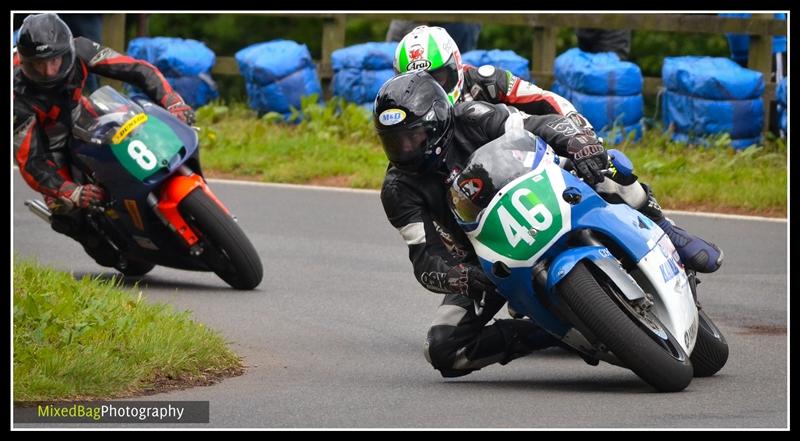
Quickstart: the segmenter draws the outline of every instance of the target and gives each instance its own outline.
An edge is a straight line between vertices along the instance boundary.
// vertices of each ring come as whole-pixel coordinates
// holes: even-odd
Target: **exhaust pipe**
[[[47,206],[42,201],[38,200],[26,200],[24,204],[28,207],[31,212],[39,217],[45,221],[49,224],[51,223],[51,213]]]

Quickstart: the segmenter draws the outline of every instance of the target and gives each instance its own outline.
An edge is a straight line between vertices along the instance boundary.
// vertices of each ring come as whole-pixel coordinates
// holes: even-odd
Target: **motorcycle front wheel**
[[[236,222],[215,202],[200,188],[195,188],[179,203],[179,210],[184,217],[203,241],[204,250],[201,256],[209,267],[222,279],[232,287],[236,289],[247,290],[253,289],[260,284],[263,276],[262,262],[252,244]]]
[[[558,285],[558,292],[561,297],[595,337],[613,353],[628,368],[653,387],[662,392],[675,392],[685,389],[693,379],[693,368],[689,357],[668,330],[661,326],[656,317],[648,317],[649,324],[645,325],[617,303],[586,266],[585,262],[578,262],[573,269]]]
[[[698,312],[698,319],[699,323],[696,343],[690,358],[692,362],[695,377],[706,377],[711,376],[718,372],[726,363],[728,358],[729,352],[728,346],[724,336],[718,328],[701,308]]]

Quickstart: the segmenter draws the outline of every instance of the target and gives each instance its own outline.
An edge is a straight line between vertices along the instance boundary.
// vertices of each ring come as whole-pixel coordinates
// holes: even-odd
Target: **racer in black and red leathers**
[[[22,176],[30,187],[43,194],[48,206],[53,213],[52,228],[78,240],[101,265],[114,266],[116,257],[100,249],[100,241],[87,235],[76,212],[106,198],[104,190],[98,185],[82,182],[81,176],[75,176],[69,156],[72,121],[85,100],[83,90],[88,74],[92,73],[130,83],[142,89],[149,97],[186,123],[194,124],[194,112],[174,90],[156,67],[144,61],[131,58],[83,37],[74,38],[66,24],[55,14],[46,13],[27,16],[20,28],[14,59],[13,109],[14,156]]]

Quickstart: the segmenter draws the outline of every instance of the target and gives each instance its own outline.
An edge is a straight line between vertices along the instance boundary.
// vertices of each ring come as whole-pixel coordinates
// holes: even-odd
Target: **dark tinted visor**
[[[451,55],[451,56],[445,65],[435,70],[429,72],[448,94],[452,91],[458,82],[458,71],[455,59],[455,57]]]
[[[414,170],[424,159],[424,155],[431,134],[429,128],[424,125],[419,125],[415,127],[383,131],[379,133],[387,158],[397,167],[404,170]]]

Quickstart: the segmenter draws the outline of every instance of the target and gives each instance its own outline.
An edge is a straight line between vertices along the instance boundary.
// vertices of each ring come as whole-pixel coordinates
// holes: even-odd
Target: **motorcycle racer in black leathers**
[[[481,269],[471,245],[448,208],[449,185],[462,169],[472,152],[511,129],[525,129],[544,139],[558,155],[568,158],[580,176],[590,184],[597,184],[605,177],[601,172],[608,167],[608,156],[592,130],[577,115],[529,115],[502,104],[492,104],[478,101],[450,103],[446,93],[435,79],[424,70],[398,75],[383,85],[375,101],[374,123],[390,163],[381,190],[381,199],[388,219],[406,242],[416,279],[428,290],[446,294],[427,335],[425,357],[445,377],[461,376],[496,362],[503,364],[533,351],[558,344],[557,340],[527,319],[502,319],[485,326],[505,303]],[[638,209],[649,216],[657,215],[657,206],[649,203],[653,198],[646,194],[638,199]],[[473,307],[473,301],[483,300],[484,309],[479,315]],[[639,186],[638,182],[621,182],[624,187]]]
[[[46,202],[52,213],[52,228],[79,241],[90,255],[103,266],[115,266],[117,257],[99,239],[88,234],[79,211],[107,198],[101,186],[86,182],[71,162],[69,147],[73,117],[80,113],[88,100],[82,94],[88,74],[92,73],[130,83],[140,88],[151,98],[184,122],[190,124],[194,122],[194,112],[173,89],[158,69],[149,63],[126,56],[83,37],[73,38],[69,28],[56,14],[47,13],[27,16],[20,28],[14,59],[13,109],[14,156],[24,181],[33,189],[43,194]]]

